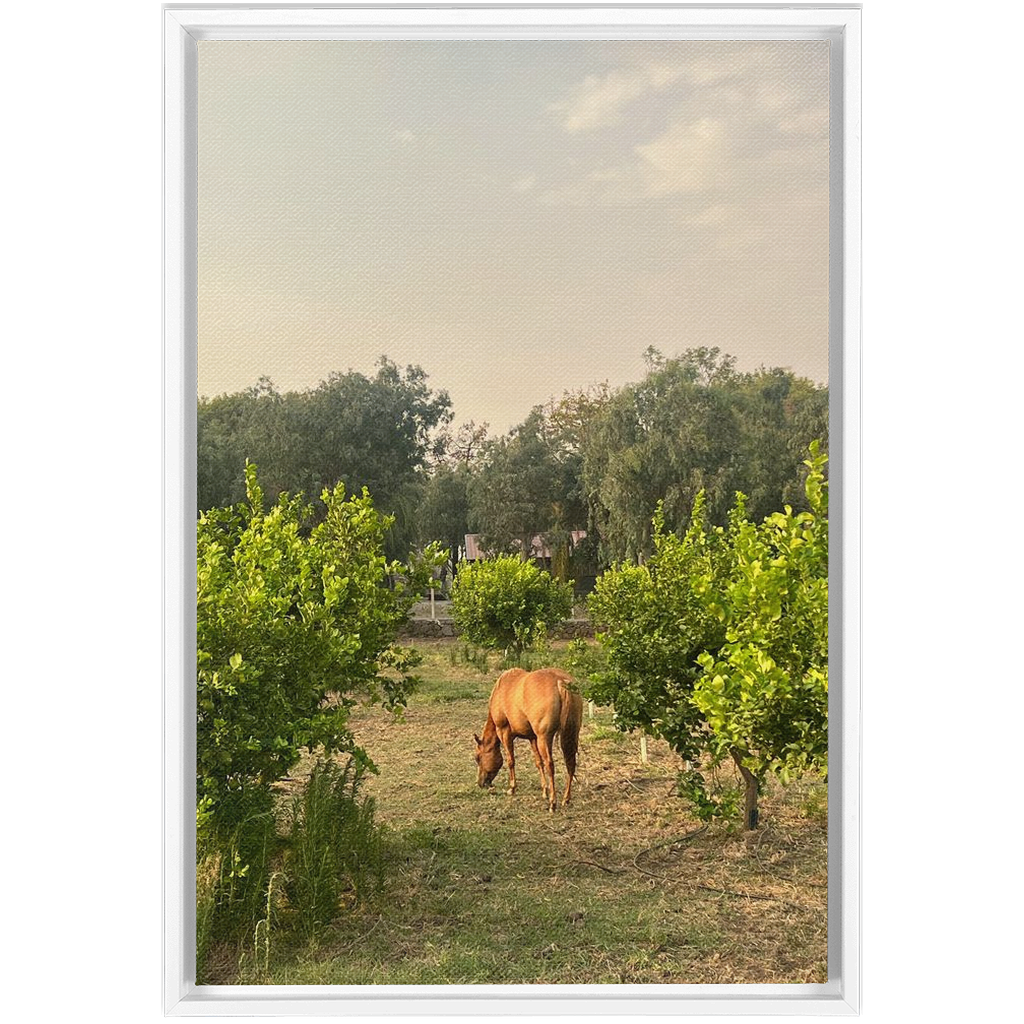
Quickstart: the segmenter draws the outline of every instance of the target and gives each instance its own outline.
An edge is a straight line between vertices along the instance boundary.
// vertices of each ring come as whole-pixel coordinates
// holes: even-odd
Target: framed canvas
[[[388,6],[167,5],[164,10],[165,134],[165,866],[164,1006],[167,1014],[857,1014],[860,1000],[860,523],[860,11],[858,5]],[[210,481],[204,461],[253,455],[228,436],[245,401],[284,410],[312,428],[294,435],[295,474],[267,470],[271,447],[254,460],[267,497],[324,487],[321,520],[366,530],[382,554],[357,563],[390,594],[408,594],[415,626],[455,677],[494,678],[514,652],[531,675],[530,643],[550,657],[556,632],[518,626],[501,642],[455,618],[468,643],[447,642],[443,599],[462,573],[505,550],[562,588],[587,576],[623,636],[637,616],[616,610],[615,572],[655,588],[650,566],[669,549],[686,558],[685,523],[740,522],[734,491],[745,490],[752,539],[769,517],[797,546],[817,543],[814,497],[771,475],[814,431],[744,435],[744,422],[824,423],[831,496],[824,543],[827,626],[815,634],[820,656],[801,685],[820,685],[826,747],[805,750],[792,734],[756,768],[787,783],[794,763],[828,777],[777,803],[778,832],[759,830],[754,761],[722,739],[709,762],[692,759],[686,744],[715,733],[725,714],[709,692],[703,718],[672,734],[673,707],[642,711],[613,688],[583,690],[580,775],[571,808],[544,778],[551,757],[537,721],[517,734],[532,743],[544,792],[526,771],[514,797],[479,791],[492,781],[486,762],[506,727],[483,691],[428,691],[432,705],[401,715],[408,664],[374,649],[366,689],[400,716],[358,719],[381,775],[370,787],[393,838],[382,872],[415,873],[431,912],[401,916],[402,893],[325,938],[298,909],[310,884],[268,867],[261,910],[219,967],[197,977],[197,823],[235,782],[197,792],[196,768],[240,738],[282,799],[279,826],[300,828],[312,813],[281,749],[294,744],[352,753],[351,736],[317,715],[266,739],[214,720],[220,697],[260,678],[243,651],[208,652],[194,594],[220,558],[216,531],[197,568],[196,517],[260,504],[235,463],[241,495]],[[570,519],[566,497],[526,500],[549,431],[676,392],[688,394],[687,449],[720,453],[647,487],[660,454],[620,431],[588,493],[604,504]],[[491,509],[462,524],[431,566],[398,570],[391,556],[426,559],[427,490],[377,501],[410,536],[396,555],[358,489],[378,499],[403,465],[421,481],[485,451]],[[711,816],[736,800],[742,827],[716,825],[715,846],[694,846],[677,788],[686,776]],[[300,571],[324,581],[307,607],[281,598],[279,613],[309,622],[354,585],[321,558]],[[569,589],[557,653],[596,651],[583,597]],[[366,473],[314,466],[316,448],[370,450]],[[309,411],[322,398],[365,411],[345,436]],[[638,653],[610,647],[597,680],[641,676]],[[742,654],[734,621],[703,668],[708,679],[731,678],[721,659]],[[243,888],[251,865],[232,846],[211,869]],[[732,751],[740,788],[711,791],[700,766],[729,764]],[[390,720],[423,725],[416,744],[389,748]],[[337,649],[347,659],[379,622],[367,618]],[[400,446],[373,448],[396,422],[413,422]],[[296,511],[289,545],[321,536]],[[462,714],[493,731],[462,742]],[[729,609],[700,604],[725,622],[742,600],[731,590]],[[555,518],[537,526],[528,514],[540,500]],[[359,970],[329,966],[370,949]],[[521,498],[528,510],[516,527],[503,524]],[[704,917],[674,916],[703,900]],[[409,813],[388,821],[389,798]],[[358,885],[332,903],[359,901]]]

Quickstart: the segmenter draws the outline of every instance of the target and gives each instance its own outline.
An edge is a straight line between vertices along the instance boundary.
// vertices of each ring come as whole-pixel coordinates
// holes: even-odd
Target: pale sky
[[[257,41],[199,42],[199,394],[241,390],[265,374],[283,391],[313,386],[334,370],[371,372],[378,356],[424,366],[432,385],[450,391],[457,423],[472,419],[504,431],[561,391],[605,380],[616,386],[640,378],[649,344],[671,355],[702,344],[736,355],[741,370],[779,364],[824,384],[828,368],[828,44],[824,41]]]

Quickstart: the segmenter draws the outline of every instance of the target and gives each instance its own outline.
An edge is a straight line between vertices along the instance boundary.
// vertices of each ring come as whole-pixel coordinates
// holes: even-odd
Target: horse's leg
[[[538,743],[535,735],[530,741],[535,764],[538,770],[545,798],[548,798],[548,785],[545,771],[538,747]]]
[[[500,735],[502,744],[505,749],[507,756],[510,779],[510,787],[508,790],[508,795],[514,795],[516,788],[514,746],[514,737],[510,729],[501,732]]]
[[[567,772],[568,779],[563,799],[563,804],[569,804],[571,797],[571,791],[576,769],[577,757],[578,737],[572,735],[570,730],[561,730],[560,735],[560,741]]]
[[[548,798],[549,809],[552,813],[556,808],[556,795],[554,773],[554,760],[552,750],[552,737],[548,735],[538,736],[538,744],[547,780],[546,794]]]

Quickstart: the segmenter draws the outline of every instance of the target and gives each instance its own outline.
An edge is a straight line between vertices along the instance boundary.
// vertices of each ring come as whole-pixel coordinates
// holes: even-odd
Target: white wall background
[[[0,412],[4,437],[2,730],[7,774],[3,880],[5,1002],[18,1020],[21,1003],[47,1020],[148,1021],[160,1015],[160,271],[161,21],[159,4],[146,0],[52,3],[5,8],[3,252],[6,256]],[[1021,601],[1019,409],[1021,401],[1019,82],[1020,13],[1009,4],[987,5],[977,21],[965,5],[867,0],[864,21],[864,1018],[874,1023],[1008,1016],[1019,940],[1018,730],[1022,670],[1017,637]]]

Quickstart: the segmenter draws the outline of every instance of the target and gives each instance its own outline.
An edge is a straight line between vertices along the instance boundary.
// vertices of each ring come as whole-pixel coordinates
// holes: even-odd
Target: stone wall
[[[589,619],[571,619],[550,628],[549,633],[550,638],[560,639],[592,638],[594,634],[594,625]]]
[[[399,636],[403,638],[426,639],[436,639],[446,637],[452,637],[456,636],[453,620],[449,618],[438,619],[432,620],[428,618],[410,618],[399,630]]]
[[[408,639],[437,639],[457,636],[453,620],[449,617],[439,617],[435,619],[417,617],[409,618],[399,632],[399,636]],[[564,639],[587,638],[594,636],[593,624],[586,619],[571,619],[550,628],[549,635],[553,639]]]

